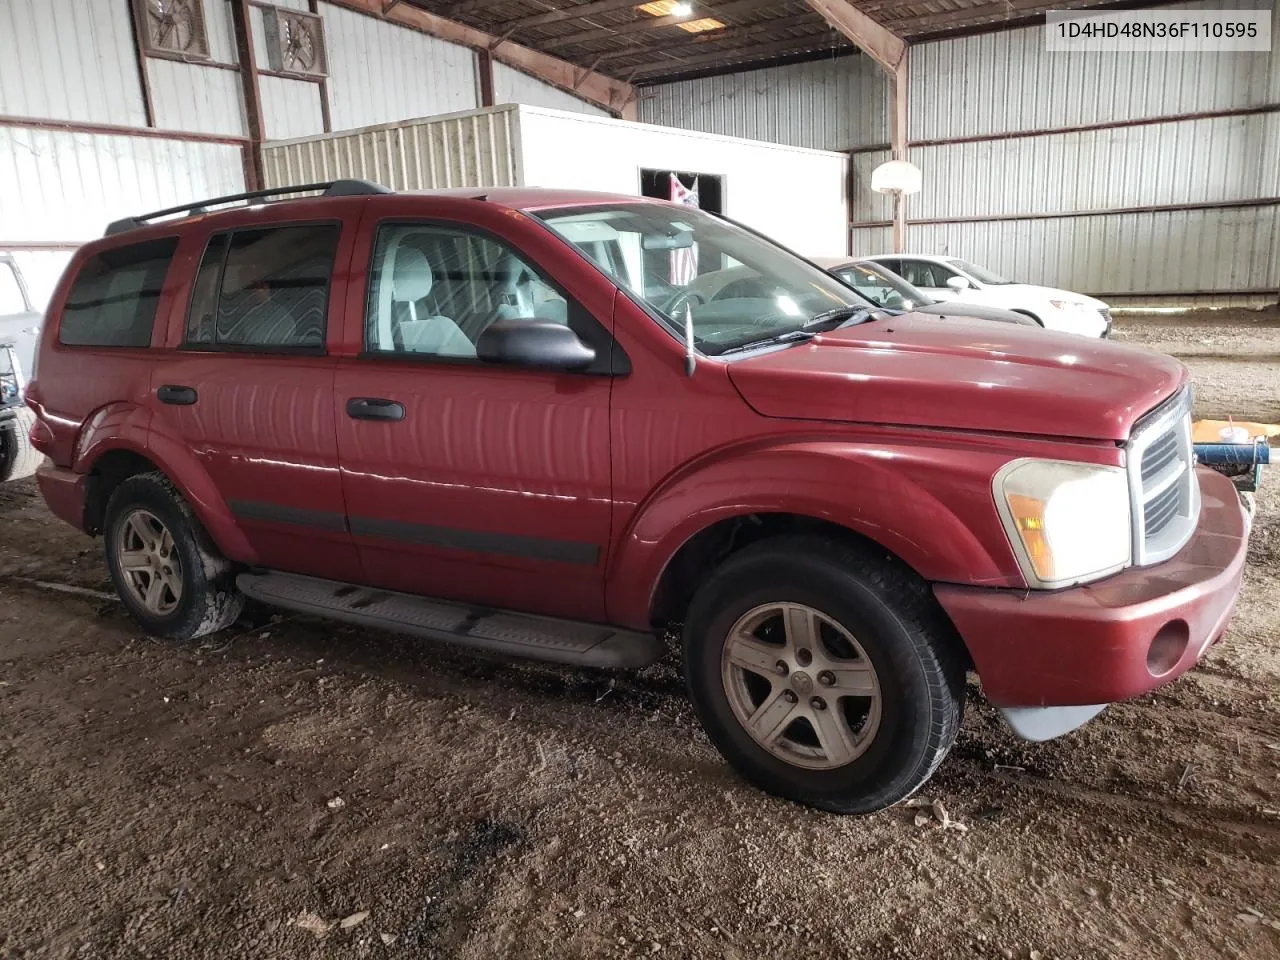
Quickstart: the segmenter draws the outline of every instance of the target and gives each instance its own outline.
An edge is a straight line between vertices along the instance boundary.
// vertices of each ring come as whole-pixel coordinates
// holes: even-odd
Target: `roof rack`
[[[310,192],[320,192],[323,197],[361,196],[394,193],[390,188],[370,181],[354,179],[341,179],[334,181],[260,190],[219,197],[164,209],[141,215],[121,219],[108,224],[104,235],[109,236],[146,226],[148,222],[164,216],[180,213],[189,216],[205,214],[210,206],[217,206],[238,201],[245,201]]]

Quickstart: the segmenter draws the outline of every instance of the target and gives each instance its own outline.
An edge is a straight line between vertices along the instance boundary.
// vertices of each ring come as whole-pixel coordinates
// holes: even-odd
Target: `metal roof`
[[[636,0],[403,0],[407,3],[613,77],[639,84],[748,65],[760,66],[786,59],[854,52],[851,43],[802,0],[690,0],[693,12],[683,16],[666,12],[675,0],[655,0],[647,13]],[[1051,9],[1118,5],[1105,0],[861,0],[855,7],[909,41],[1032,22]],[[695,22],[709,18],[723,25],[698,32],[688,32]]]

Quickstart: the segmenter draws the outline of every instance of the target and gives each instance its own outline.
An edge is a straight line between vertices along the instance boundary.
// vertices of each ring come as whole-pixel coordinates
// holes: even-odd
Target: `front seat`
[[[475,346],[453,320],[441,315],[418,316],[416,305],[430,294],[433,284],[433,273],[426,257],[420,250],[402,245],[395,253],[392,274],[391,308],[393,316],[398,318],[400,343],[404,351],[454,357],[476,357]]]

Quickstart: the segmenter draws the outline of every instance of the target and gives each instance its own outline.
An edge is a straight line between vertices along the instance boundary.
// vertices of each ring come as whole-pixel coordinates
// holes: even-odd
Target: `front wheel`
[[[768,792],[835,813],[870,813],[909,797],[930,777],[952,745],[961,721],[965,670],[926,585],[901,564],[871,550],[819,536],[794,535],[764,540],[730,557],[696,594],[686,619],[684,645],[686,677],[695,708],[714,745],[745,778]]]

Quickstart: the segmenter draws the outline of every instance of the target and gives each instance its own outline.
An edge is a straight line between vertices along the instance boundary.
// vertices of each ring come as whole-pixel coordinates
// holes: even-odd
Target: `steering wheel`
[[[684,319],[676,315],[687,305],[691,305],[696,301],[699,305],[708,302],[701,292],[688,288],[684,288],[677,291],[663,307],[663,311],[669,315],[678,319]]]

